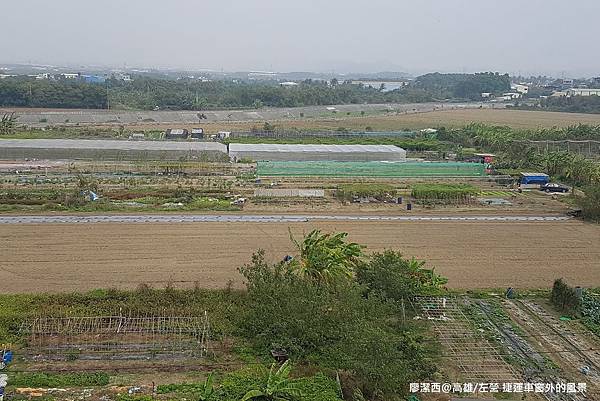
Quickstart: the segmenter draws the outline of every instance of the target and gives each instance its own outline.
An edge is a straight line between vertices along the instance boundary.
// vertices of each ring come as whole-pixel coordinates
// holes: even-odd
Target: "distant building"
[[[489,164],[489,163],[493,163],[496,156],[495,154],[485,153],[477,153],[473,156],[478,159],[476,160],[480,163]]]
[[[116,72],[112,74],[112,78],[118,80],[127,82],[132,81],[132,80],[129,74],[127,74],[120,72]]]
[[[187,139],[189,134],[189,133],[187,129],[168,129],[165,133],[164,137],[166,138],[164,139]]]
[[[488,92],[483,92],[482,94],[481,92],[481,97],[485,99],[488,99],[493,97],[493,94]]]
[[[190,136],[190,138],[197,139],[203,139],[204,137],[204,133],[203,128],[192,128]]]
[[[218,139],[224,140],[222,139],[228,139],[230,137],[231,133],[232,132],[226,131],[219,131],[217,135]]]
[[[374,89],[379,89],[383,87],[383,91],[386,92],[396,90],[408,85],[410,81],[381,81],[359,80],[353,80],[352,83],[354,85],[361,85],[365,87],[370,87]]]
[[[78,73],[63,73],[59,76],[65,79],[78,79],[80,78],[80,74]]]
[[[277,77],[277,73],[273,72],[265,72],[257,71],[255,72],[249,72],[248,75],[248,79],[253,80],[276,80],[278,76]]]
[[[48,80],[53,78],[53,76],[51,74],[47,73],[40,73],[42,74],[37,74],[35,77],[35,79],[40,80]]]
[[[294,82],[281,82],[279,85],[283,87],[294,87],[299,85],[298,83]]]
[[[81,75],[81,80],[87,83],[101,84],[106,82],[106,78],[101,76],[91,75]]]
[[[507,93],[504,93],[503,96],[505,99],[508,98],[508,100],[512,100],[521,98],[521,93],[515,92],[511,92]]]
[[[575,85],[574,84],[574,80],[572,79],[562,79],[561,82],[562,85],[566,87]]]
[[[560,97],[567,96],[567,92],[565,91],[556,91],[551,94],[551,97]]]
[[[600,89],[588,88],[570,88],[565,91],[566,96],[600,96]]]
[[[521,94],[527,94],[529,90],[529,86],[521,84],[512,84],[511,87],[511,89]]]
[[[143,133],[134,133],[128,138],[131,140],[145,140],[145,134]]]

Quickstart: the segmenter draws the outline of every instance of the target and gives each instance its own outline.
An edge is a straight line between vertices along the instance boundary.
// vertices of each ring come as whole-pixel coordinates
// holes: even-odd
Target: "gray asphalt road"
[[[134,223],[138,224],[149,223],[189,223],[212,222],[251,222],[274,223],[318,221],[454,221],[526,222],[561,221],[565,221],[570,218],[566,216],[417,216],[396,216],[324,215],[77,215],[51,216],[30,215],[26,216],[0,216],[0,224],[54,224],[58,223],[81,224],[112,223]]]

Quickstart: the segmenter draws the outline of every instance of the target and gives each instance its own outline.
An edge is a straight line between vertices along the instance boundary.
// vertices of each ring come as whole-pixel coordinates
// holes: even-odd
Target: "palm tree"
[[[292,267],[296,269],[300,275],[319,282],[330,284],[341,278],[348,278],[352,277],[353,272],[362,255],[362,250],[359,244],[346,241],[347,233],[328,234],[322,234],[320,230],[314,230],[306,235],[301,243],[295,240],[290,231],[290,237],[292,241],[296,246],[300,254],[298,260],[294,260]]]
[[[292,367],[289,359],[280,368],[275,371],[276,365],[274,362],[272,365],[267,378],[267,383],[259,389],[254,389],[247,392],[244,396],[241,401],[247,401],[257,399],[265,399],[271,401],[283,401],[293,399],[302,395],[300,391],[289,377]]]

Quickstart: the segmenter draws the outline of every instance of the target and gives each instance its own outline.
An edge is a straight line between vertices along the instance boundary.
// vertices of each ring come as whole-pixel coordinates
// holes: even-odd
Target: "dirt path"
[[[114,224],[108,223],[86,224],[0,224],[0,281],[5,284],[0,291],[7,292],[64,291],[85,290],[103,287],[134,288],[141,282],[160,287],[171,283],[176,286],[193,286],[195,282],[207,288],[224,287],[229,280],[241,286],[241,279],[236,268],[250,260],[251,253],[259,248],[265,249],[268,259],[275,261],[294,251],[289,239],[288,226],[296,237],[315,229],[350,232],[350,240],[366,245],[369,252],[392,248],[400,250],[406,255],[425,259],[441,273],[449,278],[449,286],[456,288],[523,287],[537,288],[550,286],[556,277],[562,277],[575,285],[600,286],[600,276],[597,271],[600,254],[600,227],[575,221],[560,222],[388,221],[334,222],[297,223],[198,223]]]

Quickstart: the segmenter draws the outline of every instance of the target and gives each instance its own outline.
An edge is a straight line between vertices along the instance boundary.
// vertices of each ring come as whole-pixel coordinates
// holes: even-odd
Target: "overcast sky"
[[[579,76],[600,75],[600,0],[281,0],[104,0],[100,1],[72,0],[3,0],[0,30],[0,63],[38,63],[84,65],[171,67],[190,69],[349,72],[401,71],[416,73],[433,71],[466,72],[489,70],[513,73],[550,73],[556,76]]]

